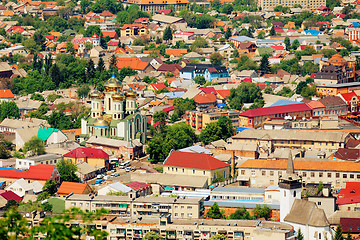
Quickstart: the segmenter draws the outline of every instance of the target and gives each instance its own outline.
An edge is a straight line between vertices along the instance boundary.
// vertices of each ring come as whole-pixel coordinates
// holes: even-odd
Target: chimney
[[[235,175],[235,151],[234,149],[231,159],[231,176],[234,177]]]

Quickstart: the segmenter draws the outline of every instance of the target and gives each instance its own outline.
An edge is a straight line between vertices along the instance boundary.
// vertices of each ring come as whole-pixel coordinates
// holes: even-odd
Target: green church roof
[[[38,135],[37,136],[40,140],[45,141],[46,141],[53,132],[57,132],[61,130],[58,129],[45,127],[40,127],[38,131]]]

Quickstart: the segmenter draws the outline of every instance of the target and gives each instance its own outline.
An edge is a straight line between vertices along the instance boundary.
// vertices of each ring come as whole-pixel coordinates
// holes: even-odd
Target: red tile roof
[[[334,154],[335,157],[344,160],[356,160],[360,159],[360,149],[353,149],[343,148],[339,148]]]
[[[360,195],[357,196],[349,197],[342,198],[338,198],[336,202],[339,205],[344,205],[351,204],[360,203]]]
[[[118,69],[120,69],[128,67],[135,70],[139,70],[141,71],[146,69],[150,64],[146,62],[141,61],[139,58],[135,57],[125,57],[121,58],[117,58],[117,65],[116,65]]]
[[[276,51],[280,51],[285,50],[283,46],[279,45],[275,45],[270,47],[276,50]]]
[[[69,182],[64,181],[61,185],[56,194],[67,195],[71,193],[78,194],[85,194],[89,193],[85,190],[89,187],[88,184],[84,183]]]
[[[148,184],[135,181],[133,182],[127,184],[125,184],[129,187],[138,191],[141,191],[149,188],[152,187]]]
[[[354,92],[350,92],[348,93],[341,93],[341,95],[346,102],[349,102],[353,97],[354,96],[355,96],[359,99],[358,95]]]
[[[360,218],[345,218],[341,217],[340,220],[340,224],[344,233],[350,231],[350,233],[360,233]]]
[[[199,94],[194,97],[195,104],[196,103],[211,103],[216,102],[216,95],[212,94]]]
[[[163,111],[165,112],[169,112],[174,110],[174,106],[169,106],[171,107],[164,108]]]
[[[346,182],[346,187],[341,189],[338,195],[339,198],[349,197],[360,196],[360,182]]]
[[[113,38],[114,38],[118,37],[116,32],[114,31],[102,31],[102,37],[110,36],[108,37]]]
[[[278,106],[260,108],[256,109],[251,109],[240,113],[240,116],[250,117],[265,116],[269,115],[287,113],[305,111],[309,111],[312,109],[305,103],[301,103],[297,104],[294,104]]]
[[[209,94],[216,94],[217,93],[214,87],[204,87],[199,89],[202,90],[204,93]]]
[[[28,171],[24,171],[4,170],[0,170],[0,178],[13,178],[20,179],[20,178],[36,180],[46,180],[51,179],[52,175],[54,171],[55,165],[46,165],[38,164],[40,165],[36,165],[30,166],[30,167]]]
[[[229,89],[225,89],[227,90],[217,90],[217,94],[218,94],[225,99],[229,97],[231,92],[231,90]]]
[[[150,84],[155,91],[165,88],[166,88],[166,85],[163,83],[153,83],[151,84]]]
[[[100,158],[104,159],[109,157],[109,155],[101,149],[92,148],[88,147],[79,147],[75,149],[65,154],[64,153],[64,157],[83,158],[87,157],[96,158]]]
[[[149,19],[144,17],[143,18],[139,18],[134,21],[134,23],[149,23]]]
[[[207,154],[203,153],[182,152],[180,151],[172,151],[165,161],[164,164],[166,166],[172,166],[190,168],[196,169],[213,170],[221,168],[229,167],[230,165],[223,162]]]
[[[11,191],[7,191],[6,189],[6,191],[0,194],[0,195],[8,201],[12,199],[16,201],[22,201],[22,198],[13,192]]]
[[[0,89],[0,99],[3,98],[14,98],[14,96],[11,90],[9,89]]]
[[[120,29],[124,30],[128,28],[143,28],[147,29],[148,27],[147,25],[139,24],[127,24],[123,25]]]

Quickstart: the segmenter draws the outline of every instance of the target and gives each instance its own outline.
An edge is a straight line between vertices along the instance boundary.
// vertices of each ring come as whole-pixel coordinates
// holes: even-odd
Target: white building
[[[49,154],[51,153],[47,154],[21,159],[16,159],[16,168],[18,169],[25,170],[29,169],[30,166],[41,164],[45,164],[56,165],[58,161],[59,161],[62,159],[62,155],[56,154]]]
[[[5,190],[10,190],[14,192],[16,194],[21,197],[23,197],[27,194],[34,195],[36,195],[42,192],[43,186],[42,184],[37,181],[34,181],[30,183],[22,178],[20,179],[18,179],[10,185],[5,188]]]
[[[115,182],[113,183],[108,185],[98,190],[98,195],[106,195],[112,192],[120,192],[127,193],[133,190],[129,187],[119,182]]]

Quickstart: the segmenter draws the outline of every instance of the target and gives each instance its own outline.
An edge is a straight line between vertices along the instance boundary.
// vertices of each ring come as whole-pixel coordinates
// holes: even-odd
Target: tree
[[[265,87],[263,91],[264,91],[265,94],[273,94],[273,90],[270,86],[266,86],[268,87]]]
[[[51,78],[54,83],[56,87],[58,87],[61,81],[61,78],[60,71],[57,64],[55,62],[55,65],[54,63],[50,69],[50,74]]]
[[[244,103],[251,103],[256,101],[254,100],[261,100],[263,101],[261,90],[256,84],[252,83],[243,82],[235,89],[231,89],[230,95],[228,99],[229,99],[229,106],[234,109],[241,110],[242,107]]]
[[[147,232],[143,238],[143,240],[163,240],[164,238],[159,234],[153,231],[149,231],[151,232]]]
[[[235,211],[235,212],[230,215],[230,219],[247,219],[249,220],[253,218],[251,217],[249,212],[247,211],[245,207],[241,207],[239,208]]]
[[[185,98],[187,99],[179,98],[175,98],[173,102],[174,108],[174,114],[172,115],[176,115],[179,119],[180,118],[184,115],[186,111],[195,109],[195,101],[192,99]]]
[[[340,225],[338,225],[335,232],[334,240],[344,240],[343,233],[342,229]]]
[[[307,86],[307,83],[304,81],[300,81],[302,82],[299,82],[296,88],[296,92],[297,94],[301,94],[301,93],[303,89],[303,88]]]
[[[288,52],[291,48],[290,39],[289,37],[285,37],[284,41],[285,47],[286,45],[286,49]]]
[[[230,118],[226,116],[220,116],[218,120],[217,124],[221,129],[221,137],[224,141],[225,140],[230,137],[234,135],[234,129],[232,125],[232,122]]]
[[[105,70],[105,66],[104,61],[102,57],[100,57],[98,63],[96,70],[96,71],[101,72],[103,72]]]
[[[173,39],[172,31],[169,25],[164,31],[163,34],[163,39],[164,41],[168,41]]]
[[[23,46],[32,54],[34,54],[38,52],[39,51],[39,47],[35,41],[33,40],[35,39],[30,38],[28,39],[27,39],[23,42]]]
[[[10,150],[12,150],[13,146],[13,144],[7,140],[5,139],[4,134],[0,134],[0,159],[6,159],[11,157]]]
[[[232,35],[230,28],[227,28],[227,29],[224,35],[225,39],[228,40]]]
[[[201,37],[197,37],[190,47],[192,51],[194,51],[199,48],[207,48],[209,46],[207,40]]]
[[[37,200],[40,201],[47,199],[51,196],[54,196],[57,191],[57,183],[56,181],[52,179],[48,179],[45,183],[43,189],[43,190],[38,196]]]
[[[71,54],[73,54],[71,55],[75,54],[75,50],[74,45],[73,43],[69,41],[69,42],[66,43],[66,51]]]
[[[210,208],[206,215],[206,217],[214,219],[220,219],[224,218],[224,216],[221,212],[219,207],[217,203],[215,202]]]
[[[41,155],[46,153],[45,151],[45,147],[44,142],[40,140],[37,136],[33,136],[29,141],[25,142],[24,146],[23,148],[25,152],[30,152],[29,155],[32,156],[36,156]]]
[[[217,234],[212,236],[208,239],[211,240],[228,240],[227,236],[222,234]]]
[[[89,42],[85,42],[84,46],[85,48],[85,52],[87,53],[93,48],[93,44]]]
[[[90,89],[88,85],[84,85],[79,88],[77,90],[78,99],[86,98],[88,95],[90,91]]]
[[[109,61],[109,68],[113,70],[114,69],[116,68],[117,60],[116,61],[116,56],[114,55],[112,55]]]
[[[11,117],[15,118],[19,118],[20,117],[20,113],[19,109],[16,104],[15,102],[6,102],[4,101],[0,103],[0,121],[2,121],[6,118],[11,118]]]
[[[206,82],[206,80],[204,76],[197,75],[197,77],[196,75],[194,79],[192,80],[196,81],[194,82],[200,85],[204,85]]]
[[[20,204],[18,202],[13,199],[9,199],[11,200],[8,200],[6,204],[3,208],[4,211],[8,211],[10,209],[14,206],[16,207]]]
[[[84,37],[91,37],[93,34],[97,34],[99,36],[101,35],[101,31],[99,26],[91,25],[92,26],[88,26],[84,33]]]
[[[77,167],[77,166],[70,161],[68,160],[60,160],[56,165],[57,168],[59,172],[60,176],[63,181],[72,182],[79,182],[80,180],[78,176],[76,175]]]
[[[223,58],[221,54],[217,52],[214,52],[214,53],[210,55],[210,60],[211,64],[216,65],[221,65]]]
[[[265,220],[268,220],[270,217],[271,212],[271,208],[266,205],[260,206],[262,205],[257,204],[255,208],[253,210],[253,214],[256,219],[261,218],[265,218]]]
[[[353,240],[352,236],[351,235],[350,228],[348,231],[346,240]]]
[[[269,35],[271,36],[275,36],[276,34],[276,32],[274,26],[272,26],[272,29],[271,27]]]
[[[61,111],[53,111],[48,120],[48,123],[52,126],[50,127],[56,128],[61,130],[66,129],[71,129],[73,126],[73,124],[69,118]]]
[[[153,122],[155,123],[160,122],[162,126],[163,125],[166,123],[166,115],[164,111],[158,111],[154,113],[153,118]]]
[[[264,39],[265,37],[265,32],[264,31],[260,31],[257,36],[258,39]]]
[[[202,130],[200,134],[200,138],[202,142],[206,145],[214,141],[221,139],[221,130],[220,125],[219,127],[217,123],[210,123],[206,125],[205,129]]]
[[[261,60],[259,68],[262,73],[263,74],[267,74],[271,72],[270,63],[269,65],[268,57],[265,55],[264,55]]]
[[[299,48],[300,44],[301,43],[297,40],[299,39],[295,39],[292,44],[291,47],[293,50],[297,50]]]
[[[299,228],[296,238],[296,240],[303,240],[304,238],[303,233],[302,233],[300,228]]]
[[[0,220],[0,239],[6,240],[15,239],[21,239],[25,237],[28,234],[29,230],[27,227],[27,222],[23,217],[23,215],[19,213],[16,207],[17,206],[13,206],[8,210],[6,211],[4,215]]]

